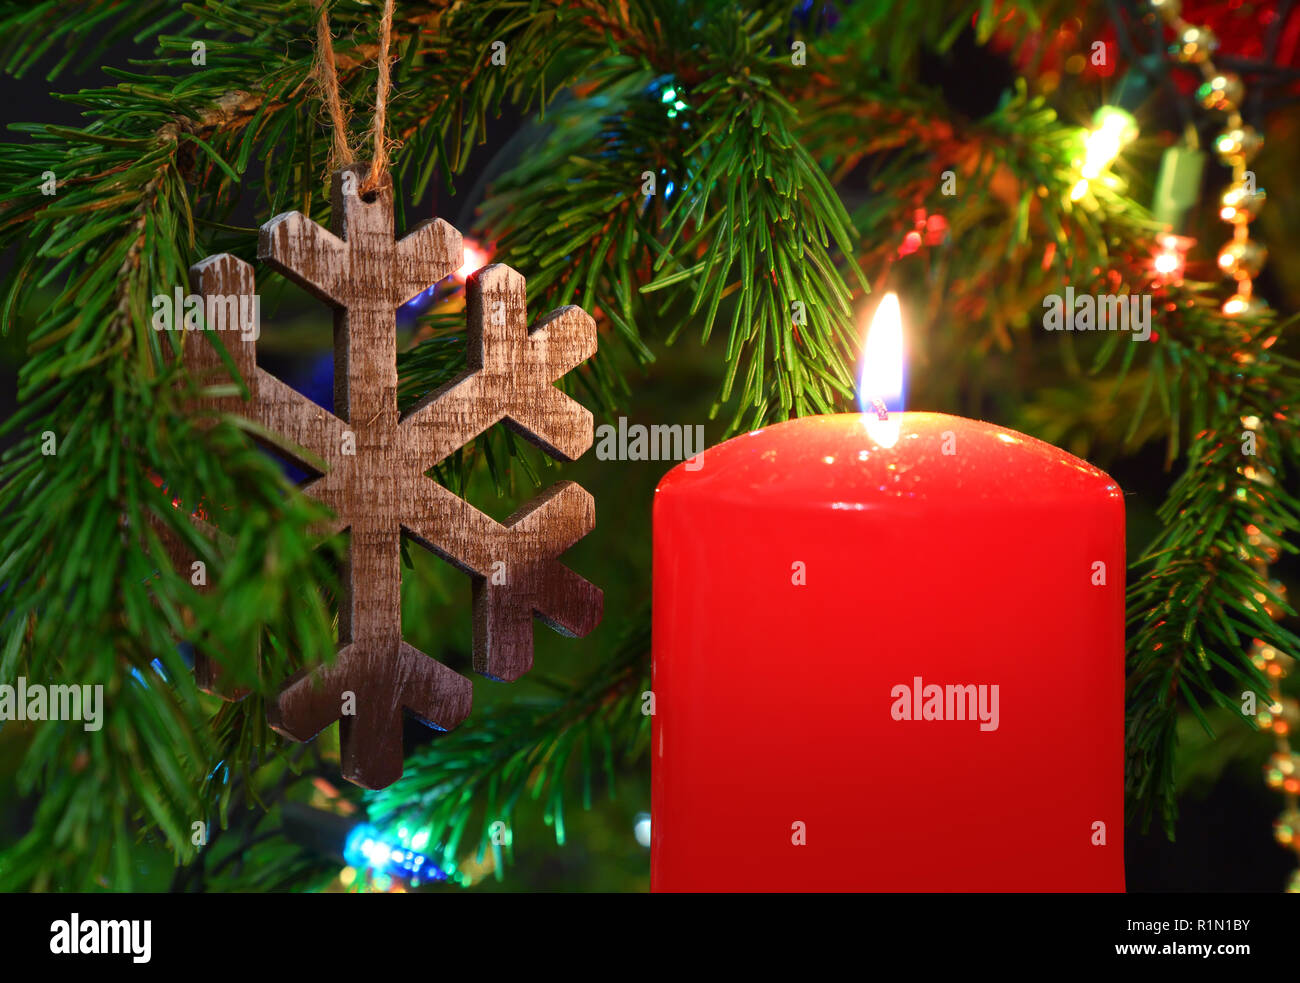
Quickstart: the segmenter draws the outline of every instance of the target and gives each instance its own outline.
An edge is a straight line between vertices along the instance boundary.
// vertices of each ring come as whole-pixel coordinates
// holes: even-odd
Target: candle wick
[[[888,421],[888,410],[883,400],[877,397],[870,399],[871,406],[875,409],[878,419],[884,421]]]

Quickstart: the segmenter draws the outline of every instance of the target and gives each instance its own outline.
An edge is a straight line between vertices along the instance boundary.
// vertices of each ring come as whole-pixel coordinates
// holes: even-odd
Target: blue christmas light
[[[171,683],[160,660],[156,657],[150,664],[150,668],[166,683]],[[145,688],[149,689],[149,682],[145,675],[136,667],[130,667],[130,673],[134,680]],[[182,643],[178,648],[184,658],[185,653],[184,649],[186,643]],[[187,661],[187,665],[192,665],[192,658]]]
[[[440,289],[446,287],[448,293],[454,288],[456,274],[451,274],[423,290],[401,306],[398,310],[398,318],[402,321],[412,321],[432,305],[438,294]]]
[[[410,882],[414,887],[423,881],[446,881],[449,875],[433,859],[403,844],[387,838],[374,826],[361,823],[350,832],[344,847],[344,859],[351,867],[372,869],[378,877],[391,877]],[[428,842],[427,832],[420,843]],[[420,839],[418,832],[413,839]]]

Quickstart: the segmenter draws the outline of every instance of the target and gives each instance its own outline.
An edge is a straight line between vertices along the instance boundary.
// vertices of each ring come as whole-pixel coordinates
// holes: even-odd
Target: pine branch
[[[650,40],[630,26],[634,18],[588,18],[609,35],[627,41],[634,33],[636,57],[610,58],[576,99],[555,115],[548,141],[497,184],[483,220],[507,259],[530,275],[530,296],[549,306],[575,299],[609,321],[636,361],[651,357],[638,325],[675,307],[679,322],[703,313],[702,334],[706,341],[723,299],[732,297],[729,372],[719,401],[731,400],[737,368],[747,362],[733,426],[829,408],[852,392],[845,352],[853,346],[848,287],[829,251],[832,241],[844,257],[854,253],[847,217],[834,191],[794,136],[795,114],[772,83],[781,61],[766,53],[783,20],[727,15],[675,25],[672,43],[650,54]],[[592,387],[606,405],[623,382],[607,372],[605,358],[597,360]],[[629,285],[659,273],[640,293],[663,292],[657,312],[647,314]],[[660,187],[648,198],[641,194],[647,171]],[[647,87],[652,70],[676,72]]]
[[[649,611],[644,611],[632,621],[633,627],[619,642],[613,655],[586,679],[568,689],[561,697],[543,702],[513,704],[478,712],[474,726],[452,731],[409,757],[404,777],[389,787],[366,796],[370,819],[391,829],[403,826],[429,832],[429,842],[437,845],[445,865],[455,865],[467,833],[477,842],[479,859],[490,845],[500,870],[504,853],[490,835],[494,822],[509,824],[522,796],[545,800],[545,821],[554,827],[557,843],[565,843],[564,813],[566,800],[579,794],[584,808],[591,808],[593,782],[603,774],[609,795],[613,796],[617,769],[634,762],[649,745],[650,718],[641,712],[641,694],[648,689]],[[477,837],[470,831],[477,821]]]
[[[87,0],[73,4],[60,0],[45,0],[33,3],[28,0],[6,0],[0,7],[0,24],[4,25],[3,41],[0,45],[0,63],[8,73],[19,78],[61,41],[66,54],[46,74],[47,81],[55,79],[74,58],[94,60],[115,44],[158,34],[169,24],[185,17],[185,11],[169,0],[138,0],[126,5],[114,0]]]
[[[188,823],[230,802],[212,780],[214,762],[252,769],[276,752],[256,702],[293,667],[328,657],[333,645],[329,559],[306,532],[318,514],[228,420],[208,428],[182,411],[189,392],[174,366],[179,340],[150,330],[149,297],[184,282],[187,263],[221,247],[251,258],[254,236],[226,226],[249,166],[262,160],[267,214],[294,206],[323,218],[324,143],[311,99],[311,5],[287,0],[212,1],[182,8],[88,0],[71,11],[53,2],[0,7],[7,68],[26,72],[56,43],[81,58],[111,40],[173,28],[158,58],[115,73],[120,85],[73,95],[91,120],[84,128],[28,127],[31,143],[1,149],[0,242],[18,253],[5,295],[5,331],[25,334],[30,348],[0,487],[0,589],[11,613],[0,625],[0,676],[103,684],[116,721],[98,734],[46,725],[28,747],[22,787],[44,791],[33,832],[0,859],[0,886],[130,887],[126,847],[136,826],[158,829],[179,857],[189,856]],[[484,218],[508,260],[526,272],[537,312],[576,299],[620,336],[622,357],[643,363],[689,324],[706,337],[719,316],[731,322],[722,400],[736,403],[732,428],[843,405],[852,393],[852,292],[890,269],[914,207],[945,213],[959,250],[936,250],[925,284],[933,312],[943,297],[951,351],[1025,350],[1029,312],[1065,278],[1086,289],[1103,269],[1131,291],[1148,289],[1149,218],[1123,187],[1099,187],[1084,206],[1068,202],[1079,131],[1021,88],[983,120],[960,120],[916,80],[919,47],[944,52],[971,22],[981,43],[1010,12],[1031,26],[1077,15],[1076,4],[955,2],[943,9],[901,3],[847,5],[833,34],[807,33],[816,53],[805,72],[789,64],[789,37],[802,34],[797,3],[761,3],[749,17],[705,3],[402,3],[395,26],[397,177],[416,201],[438,171],[449,189],[502,104],[543,112],[560,89],[573,93],[551,116],[552,131],[497,186]],[[1259,684],[1241,649],[1251,635],[1287,648],[1296,640],[1261,613],[1245,530],[1247,518],[1275,541],[1296,528],[1296,504],[1280,490],[1282,469],[1295,463],[1296,367],[1265,344],[1277,329],[1222,319],[1195,285],[1173,295],[1158,345],[1126,347],[1112,378],[1136,442],[1165,434],[1171,459],[1186,453],[1187,468],[1161,514],[1167,529],[1146,554],[1131,592],[1130,802],[1139,813],[1159,800],[1170,824],[1175,714]],[[575,775],[569,756],[595,745],[634,754],[647,729],[633,707],[644,644],[632,645],[564,701],[491,714],[437,742],[412,777],[424,817],[450,857],[480,805],[506,816],[523,790],[544,794],[562,836],[562,796]],[[371,7],[332,5],[343,88],[353,104],[368,105],[372,83]],[[461,325],[442,324],[402,361],[402,400],[415,399],[456,372]],[[195,690],[176,641],[198,644],[260,695],[217,713]],[[481,460],[500,487],[528,457],[494,434],[446,462],[441,478],[462,489]],[[1238,417],[1256,415],[1274,485],[1247,481],[1233,449]],[[201,596],[162,553],[160,525],[204,558],[219,589]],[[580,381],[606,407],[628,391],[615,360],[603,358]],[[848,214],[834,185],[859,163],[873,169],[877,193]],[[186,516],[198,504],[219,517],[222,539],[201,536]],[[59,292],[31,324],[22,314],[28,295],[51,286]],[[1112,342],[1093,351],[1096,384],[1121,350]],[[951,166],[966,190],[954,200],[939,193],[939,176]],[[1081,377],[1075,346],[1061,347],[1068,377]],[[200,71],[189,58],[200,37],[213,57]],[[644,169],[660,180],[648,202],[639,192]],[[55,172],[58,195],[39,193],[45,170]],[[44,433],[55,435],[58,454],[41,454]],[[375,805],[396,815],[401,801],[380,796]],[[268,863],[291,863],[269,840]]]
[[[199,644],[229,671],[231,679],[264,691],[302,659],[318,660],[333,650],[332,620],[319,595],[300,586],[330,584],[329,558],[306,535],[323,510],[290,491],[276,468],[228,424],[203,430],[181,410],[190,393],[177,373],[178,336],[161,336],[149,326],[150,297],[187,283],[187,259],[202,255],[191,221],[195,208],[186,184],[219,165],[190,152],[196,142],[251,114],[253,97],[227,91],[219,71],[211,87],[161,76],[79,95],[93,121],[83,128],[31,127],[32,144],[0,149],[6,194],[0,196],[0,241],[17,244],[17,263],[6,294],[6,329],[14,330],[24,291],[66,277],[62,290],[25,329],[31,355],[20,373],[21,409],[5,426],[17,436],[0,481],[0,576],[7,608],[0,676],[103,686],[110,718],[97,733],[69,724],[44,727],[29,746],[19,782],[43,793],[33,829],[0,859],[0,883],[88,888],[98,881],[124,891],[133,883],[128,851],[137,814],[160,830],[178,857],[191,854],[189,826],[203,814],[201,787],[214,759],[207,715],[176,642]],[[194,591],[189,571],[174,571],[156,531],[160,528],[185,541],[207,565],[207,577],[222,589],[207,595]],[[205,540],[186,517],[199,505],[218,515],[222,541]],[[45,170],[59,181],[58,195],[40,193]]]
[[[1290,652],[1300,648],[1300,639],[1271,617],[1271,605],[1284,615],[1296,613],[1257,573],[1251,561],[1265,560],[1268,548],[1252,530],[1289,553],[1297,550],[1286,538],[1300,530],[1300,501],[1283,490],[1287,467],[1295,468],[1300,447],[1292,420],[1300,393],[1300,364],[1268,352],[1278,330],[1269,320],[1230,322],[1192,307],[1180,325],[1166,326],[1160,358],[1170,365],[1152,370],[1161,387],[1162,404],[1172,420],[1189,414],[1198,428],[1186,454],[1187,464],[1159,512],[1165,528],[1139,559],[1129,594],[1129,622],[1136,628],[1129,647],[1128,781],[1130,813],[1145,825],[1158,804],[1171,838],[1177,813],[1173,764],[1177,713],[1186,706],[1212,735],[1202,702],[1217,703],[1253,727],[1254,718],[1240,713],[1242,696],[1250,690],[1266,698],[1270,685],[1249,660],[1247,647],[1252,638]],[[1252,418],[1257,455],[1247,456],[1243,418]]]

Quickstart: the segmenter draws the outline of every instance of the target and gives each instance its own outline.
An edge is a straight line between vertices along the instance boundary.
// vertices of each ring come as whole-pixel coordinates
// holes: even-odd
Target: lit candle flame
[[[897,442],[900,422],[897,415],[890,416],[890,412],[903,410],[903,365],[904,357],[901,312],[897,295],[890,291],[881,301],[870,324],[859,371],[858,395],[866,426],[873,439],[884,447],[891,447]]]

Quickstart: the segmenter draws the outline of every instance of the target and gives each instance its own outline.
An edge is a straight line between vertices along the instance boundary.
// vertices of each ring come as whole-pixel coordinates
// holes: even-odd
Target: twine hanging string
[[[313,73],[321,89],[322,98],[330,116],[332,139],[329,161],[331,171],[349,165],[356,160],[347,136],[348,113],[340,94],[336,62],[325,0],[311,0],[317,13],[316,36],[316,59]],[[359,190],[362,195],[376,190],[387,175],[390,143],[386,136],[386,108],[391,89],[390,52],[393,14],[393,0],[385,0],[380,26],[380,45],[378,59],[378,75],[373,130],[374,149],[369,173]]]
[[[373,131],[374,152],[369,176],[362,188],[363,192],[374,190],[379,186],[388,169],[389,142],[386,137],[386,106],[391,86],[389,53],[392,29],[393,9],[393,0],[385,0],[380,29],[380,48],[378,64],[378,74]]]
[[[316,31],[317,41],[313,71],[322,91],[322,96],[330,115],[332,127],[332,143],[329,158],[329,165],[331,170],[348,165],[354,160],[347,138],[347,113],[340,98],[335,57],[333,49],[328,15],[323,0],[312,0],[317,16]]]

